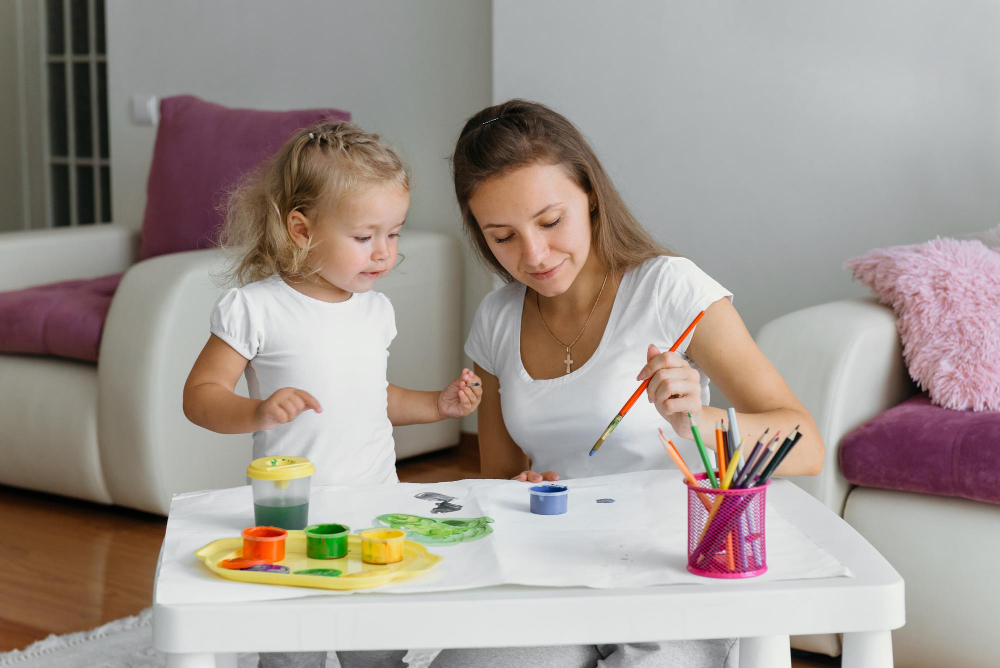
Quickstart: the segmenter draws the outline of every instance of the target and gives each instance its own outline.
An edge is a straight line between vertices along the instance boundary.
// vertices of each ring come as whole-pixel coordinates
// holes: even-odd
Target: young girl
[[[485,264],[507,283],[481,302],[465,347],[483,381],[483,404],[479,416],[479,439],[483,476],[535,482],[670,467],[655,435],[659,427],[682,449],[688,462],[697,461],[691,431],[692,418],[706,434],[726,412],[707,404],[710,377],[738,411],[741,433],[757,436],[767,427],[787,433],[798,424],[803,440],[778,470],[783,475],[816,475],[824,462],[824,446],[812,418],[752,340],[730,300],[733,295],[689,260],[667,251],[635,219],[583,135],[565,117],[538,103],[513,100],[480,111],[468,120],[458,140],[453,159],[455,189],[466,230]],[[562,666],[720,667],[736,665],[738,651],[733,640],[490,650],[445,650],[432,667],[533,665]],[[638,402],[601,450],[590,458],[587,452],[625,400],[648,377],[647,401]],[[706,315],[677,352],[664,352],[701,310]]]
[[[275,455],[306,456],[316,465],[314,485],[387,483],[397,481],[392,427],[466,416],[475,410],[482,394],[479,379],[467,369],[441,392],[412,391],[386,383],[387,350],[396,333],[391,302],[372,287],[396,265],[398,240],[409,204],[408,175],[399,157],[376,136],[348,123],[330,123],[298,131],[268,163],[241,184],[229,199],[223,243],[241,253],[231,273],[241,287],[229,290],[218,300],[211,314],[211,336],[191,371],[184,390],[184,413],[193,423],[220,433],[253,433],[253,458]],[[261,655],[261,666],[323,666],[326,653],[301,653],[293,655]],[[233,392],[241,374],[246,376],[250,399]],[[362,653],[362,664],[378,658],[370,653]]]

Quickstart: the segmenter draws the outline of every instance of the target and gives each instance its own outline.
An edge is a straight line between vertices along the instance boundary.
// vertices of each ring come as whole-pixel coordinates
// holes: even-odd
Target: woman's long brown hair
[[[537,162],[562,166],[579,187],[585,191],[596,206],[591,214],[592,248],[605,268],[618,276],[652,258],[675,254],[657,240],[636,220],[581,132],[564,116],[539,103],[514,99],[504,103],[483,109],[467,121],[457,142],[452,161],[455,188],[466,231],[483,263],[509,283],[514,279],[495,257],[469,207],[469,200],[483,182]]]

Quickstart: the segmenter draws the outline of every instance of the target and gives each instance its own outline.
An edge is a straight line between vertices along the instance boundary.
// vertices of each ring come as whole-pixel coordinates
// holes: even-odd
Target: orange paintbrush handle
[[[623,416],[628,412],[637,400],[640,395],[647,389],[651,379],[645,379],[625,404],[617,415]],[[704,315],[705,311],[701,311],[675,342],[668,352],[675,352]]]
[[[669,352],[674,352],[686,338],[702,318],[706,312],[702,311],[695,318],[677,340],[670,349]]]
[[[639,387],[628,400],[618,414],[619,415],[623,416],[627,413],[637,400],[647,388],[650,382],[651,378],[650,378],[643,381]]]

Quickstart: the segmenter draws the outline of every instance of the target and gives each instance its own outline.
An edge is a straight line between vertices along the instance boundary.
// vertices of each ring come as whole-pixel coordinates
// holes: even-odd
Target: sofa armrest
[[[14,290],[30,286],[66,280],[91,278],[125,271],[137,258],[139,231],[118,225],[98,225],[92,226],[4,233],[0,236],[0,291]]]
[[[909,377],[902,358],[902,349],[892,309],[869,299],[852,299],[827,303],[786,314],[765,325],[756,338],[758,344],[814,418],[826,445],[826,459],[822,473],[815,477],[794,477],[790,479],[841,516],[851,484],[842,476],[839,464],[839,445],[845,435],[879,413],[898,404],[916,391]]]
[[[245,485],[245,469],[252,456],[251,435],[219,435],[188,422],[182,411],[182,389],[191,367],[209,336],[209,316],[215,301],[224,290],[216,276],[224,265],[220,251],[211,249],[165,255],[141,262],[128,269],[113,299],[103,332],[98,367],[98,430],[103,472],[114,503],[166,515],[172,495],[180,492]],[[245,381],[241,380],[236,391],[246,396]]]

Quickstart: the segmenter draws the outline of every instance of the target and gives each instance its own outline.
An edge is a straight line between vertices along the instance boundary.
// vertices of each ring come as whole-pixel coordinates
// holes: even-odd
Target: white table
[[[774,481],[767,500],[850,569],[855,577],[781,581],[718,581],[708,585],[679,585],[626,589],[609,589],[503,586],[440,593],[374,594],[219,604],[160,604],[154,594],[153,646],[168,654],[168,667],[199,668],[234,666],[237,651],[302,651],[597,644],[729,637],[741,637],[740,667],[790,667],[789,635],[844,633],[842,664],[844,668],[883,668],[892,666],[891,631],[904,625],[904,585],[901,576],[856,531],[812,497],[787,481]],[[380,627],[364,622],[380,619]]]

